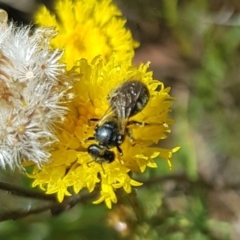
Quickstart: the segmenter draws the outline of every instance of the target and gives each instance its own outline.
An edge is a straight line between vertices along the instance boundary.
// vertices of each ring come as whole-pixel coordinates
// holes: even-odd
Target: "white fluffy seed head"
[[[71,83],[65,69],[65,65],[60,62],[62,51],[50,49],[49,45],[50,41],[57,33],[51,28],[40,28],[35,31],[32,30],[30,26],[24,27],[17,27],[11,23],[8,25],[3,23],[0,18],[0,167],[4,168],[8,166],[13,169],[16,167],[22,168],[22,162],[30,160],[34,162],[39,166],[44,162],[48,161],[50,155],[48,149],[56,140],[53,130],[53,126],[62,119],[67,110],[63,103],[67,90],[71,87]]]

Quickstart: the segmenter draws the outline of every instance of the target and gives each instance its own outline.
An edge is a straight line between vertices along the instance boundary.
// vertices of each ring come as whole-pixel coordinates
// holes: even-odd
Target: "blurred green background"
[[[49,208],[51,202],[16,196],[0,189],[0,240],[48,240],[52,239],[87,240],[107,239],[156,240],[215,240],[240,239],[240,112],[240,4],[240,0],[193,0],[133,0],[115,0],[116,4],[120,7],[128,20],[127,25],[141,45],[136,51],[135,64],[150,61],[155,79],[161,79],[166,85],[172,88],[172,94],[176,99],[172,113],[175,122],[171,134],[163,147],[181,146],[181,150],[172,159],[173,167],[170,171],[165,161],[158,160],[159,169],[149,169],[144,175],[133,177],[146,183],[128,196],[119,191],[119,202],[109,211],[104,204],[96,205],[92,204],[94,197],[81,201],[70,209],[65,208],[57,209],[52,215],[49,210],[42,213],[36,213],[20,219],[4,221],[7,216],[17,217],[16,213],[27,213],[33,209]],[[8,11],[10,17],[17,21],[26,23],[31,22],[32,16],[40,1],[19,1],[19,3],[5,0],[0,2],[0,6]],[[1,170],[0,181],[26,187],[30,187],[30,183],[19,173],[8,173]],[[52,1],[44,1],[51,10]]]

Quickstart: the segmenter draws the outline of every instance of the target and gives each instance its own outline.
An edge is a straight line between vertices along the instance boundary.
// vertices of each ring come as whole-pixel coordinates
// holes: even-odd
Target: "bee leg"
[[[128,128],[127,127],[126,132],[129,138],[132,145],[134,146],[135,144],[135,140],[132,134],[132,131]]]
[[[83,142],[86,143],[86,142],[91,140],[95,140],[95,137],[91,137],[84,139]]]
[[[135,125],[143,127],[143,126],[150,125],[149,123],[134,121],[133,119],[131,122],[130,120],[127,124],[127,126],[131,125]]]
[[[134,120],[131,121],[128,121],[127,126],[134,125],[142,127],[147,126],[149,126],[162,125],[167,124],[165,122],[159,123],[152,122],[154,123],[139,122]]]
[[[88,122],[89,127],[91,124],[91,122],[97,122],[101,119],[95,118],[90,118],[89,117]]]
[[[122,149],[118,146],[116,146],[116,147],[118,151],[120,156],[124,155],[123,154]]]
[[[95,161],[93,160],[89,162],[88,161],[87,166],[90,167],[89,164]]]

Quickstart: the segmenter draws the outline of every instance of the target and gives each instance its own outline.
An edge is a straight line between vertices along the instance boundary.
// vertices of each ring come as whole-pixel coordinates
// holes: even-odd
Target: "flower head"
[[[124,61],[133,57],[133,48],[138,45],[132,38],[130,31],[125,28],[124,27],[126,21],[122,16],[121,11],[113,4],[111,0],[83,0],[79,1],[67,0],[57,0],[55,6],[56,15],[53,15],[43,6],[36,15],[36,23],[46,26],[56,26],[56,29],[59,33],[57,37],[52,40],[52,46],[60,48],[64,48],[65,52],[63,60],[68,63],[68,69],[74,66],[75,62],[81,58],[85,58],[91,60],[97,56],[102,55],[104,59],[108,59],[113,52],[117,55],[119,60]]]
[[[166,134],[170,132],[170,125],[174,122],[169,117],[170,107],[172,106],[173,100],[169,94],[170,88],[166,88],[160,81],[152,79],[152,73],[147,71],[149,64],[143,64],[136,68],[130,65],[130,61],[125,63],[119,63],[113,55],[108,62],[99,57],[95,58],[90,64],[84,58],[78,62],[81,79],[74,87],[76,97],[72,103],[69,103],[70,112],[67,117],[62,130],[58,132],[58,137],[60,142],[55,145],[55,149],[52,153],[52,161],[46,164],[40,169],[36,168],[30,176],[35,179],[32,186],[39,186],[49,194],[56,193],[60,202],[66,196],[70,196],[73,192],[78,193],[81,189],[86,188],[91,192],[100,184],[101,188],[100,193],[100,197],[95,203],[105,201],[106,205],[111,209],[112,203],[117,203],[117,198],[115,192],[117,188],[123,188],[127,193],[131,192],[133,186],[139,186],[142,184],[132,179],[129,174],[131,172],[144,172],[147,167],[153,168],[157,167],[156,158],[165,158],[168,162],[174,152],[179,148],[169,149],[165,149],[158,147],[153,147],[153,145],[166,138]],[[100,143],[93,139],[96,123],[89,123],[89,119],[102,119],[110,107],[108,99],[112,92],[124,83],[131,80],[136,80],[145,84],[149,92],[149,100],[146,106],[135,115],[126,120],[142,123],[147,123],[140,125],[132,124],[127,127],[134,139],[134,144],[130,136],[126,136],[123,142],[120,146],[123,154],[121,155],[116,147],[113,147],[109,150],[114,152],[115,158],[111,163],[106,162],[98,163],[88,152],[88,147],[92,144],[98,144]]]
[[[0,92],[0,167],[4,168],[8,165],[10,168],[21,167],[22,161],[31,160],[39,166],[42,162],[46,162],[50,155],[47,149],[56,139],[55,135],[52,129],[53,125],[60,121],[66,112],[63,102],[64,95],[70,86],[70,82],[66,82],[67,76],[64,65],[59,60],[62,55],[62,51],[49,49],[49,41],[57,34],[52,28],[41,28],[34,33],[29,26],[25,27],[17,27],[10,23],[9,25],[1,23],[0,26],[0,83],[1,87]]]

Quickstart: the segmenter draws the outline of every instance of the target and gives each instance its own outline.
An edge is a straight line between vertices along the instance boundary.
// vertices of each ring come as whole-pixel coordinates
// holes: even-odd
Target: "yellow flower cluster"
[[[57,27],[59,34],[52,43],[54,47],[65,48],[65,54],[63,58],[70,70],[73,66],[80,78],[72,90],[75,96],[74,100],[67,104],[69,111],[63,125],[56,132],[59,142],[52,147],[51,156],[51,161],[40,168],[36,167],[29,177],[34,178],[33,186],[38,186],[48,194],[57,194],[58,200],[63,201],[64,197],[80,192],[84,187],[91,193],[95,188],[100,186],[100,198],[93,203],[105,202],[110,209],[112,204],[117,202],[116,190],[122,188],[125,192],[130,193],[133,187],[142,185],[130,177],[130,172],[143,173],[147,167],[156,168],[155,158],[167,159],[169,166],[172,155],[179,148],[167,149],[155,147],[159,141],[166,138],[166,134],[170,132],[170,125],[174,122],[169,117],[170,108],[174,101],[169,94],[170,88],[165,88],[162,82],[152,79],[152,72],[148,71],[149,64],[143,64],[138,67],[131,66],[135,43],[130,33],[124,26],[125,20],[122,19],[122,14],[110,0],[81,0],[77,1],[67,0],[58,0],[56,4],[56,10],[58,17],[51,15],[46,9],[42,8],[36,18],[39,24]],[[88,148],[92,143],[99,144],[94,138],[97,123],[88,121],[92,119],[102,119],[110,107],[108,99],[109,95],[122,84],[133,79],[142,82],[147,88],[149,92],[149,100],[144,108],[135,115],[125,120],[147,124],[132,124],[127,127],[134,139],[134,144],[130,136],[126,136],[121,146],[122,155],[116,147],[109,149],[114,152],[115,158],[111,163],[105,162],[98,162],[88,153]]]
[[[124,61],[133,57],[134,53],[134,48],[138,46],[138,42],[134,41],[129,30],[124,27],[126,20],[122,18],[122,12],[113,4],[111,0],[57,0],[55,7],[56,15],[52,15],[45,7],[41,7],[35,18],[37,24],[52,27],[54,26],[59,33],[57,37],[52,40],[52,46],[59,48],[64,49],[65,53],[63,59],[67,64],[67,68],[70,69],[75,65],[76,60],[84,58],[91,60],[100,54],[107,61],[113,52],[117,55],[120,61]]]
[[[157,167],[154,158],[160,157],[169,161],[172,155],[177,149],[169,150],[151,146],[166,137],[166,133],[170,132],[169,125],[174,123],[168,116],[172,103],[172,99],[169,93],[170,89],[164,87],[161,82],[152,79],[152,72],[147,72],[148,64],[142,65],[138,68],[133,67],[126,63],[119,64],[113,56],[106,64],[101,58],[97,58],[90,64],[85,60],[79,61],[78,66],[80,70],[81,80],[75,87],[76,99],[69,105],[70,111],[63,127],[63,131],[59,132],[58,137],[60,141],[52,153],[52,163],[45,165],[40,169],[36,168],[33,176],[35,179],[34,186],[38,185],[48,193],[57,193],[60,202],[66,196],[72,195],[68,190],[71,186],[76,194],[85,186],[89,191],[93,191],[97,183],[101,182],[101,198],[95,202],[97,203],[104,201],[110,209],[112,203],[117,201],[115,190],[122,187],[127,193],[131,192],[131,186],[138,186],[142,184],[130,178],[128,172],[144,172],[147,167]],[[146,126],[129,126],[136,142],[132,144],[131,139],[127,137],[121,146],[123,153],[121,157],[116,149],[114,149],[116,159],[111,163],[103,163],[102,165],[92,160],[91,156],[88,154],[87,149],[90,143],[85,140],[94,135],[94,130],[95,124],[90,125],[88,120],[92,118],[101,119],[109,107],[107,98],[112,89],[116,89],[120,84],[131,79],[136,79],[143,82],[148,88],[150,93],[150,98],[146,107],[140,113],[129,119],[134,121],[148,123],[153,123]]]

